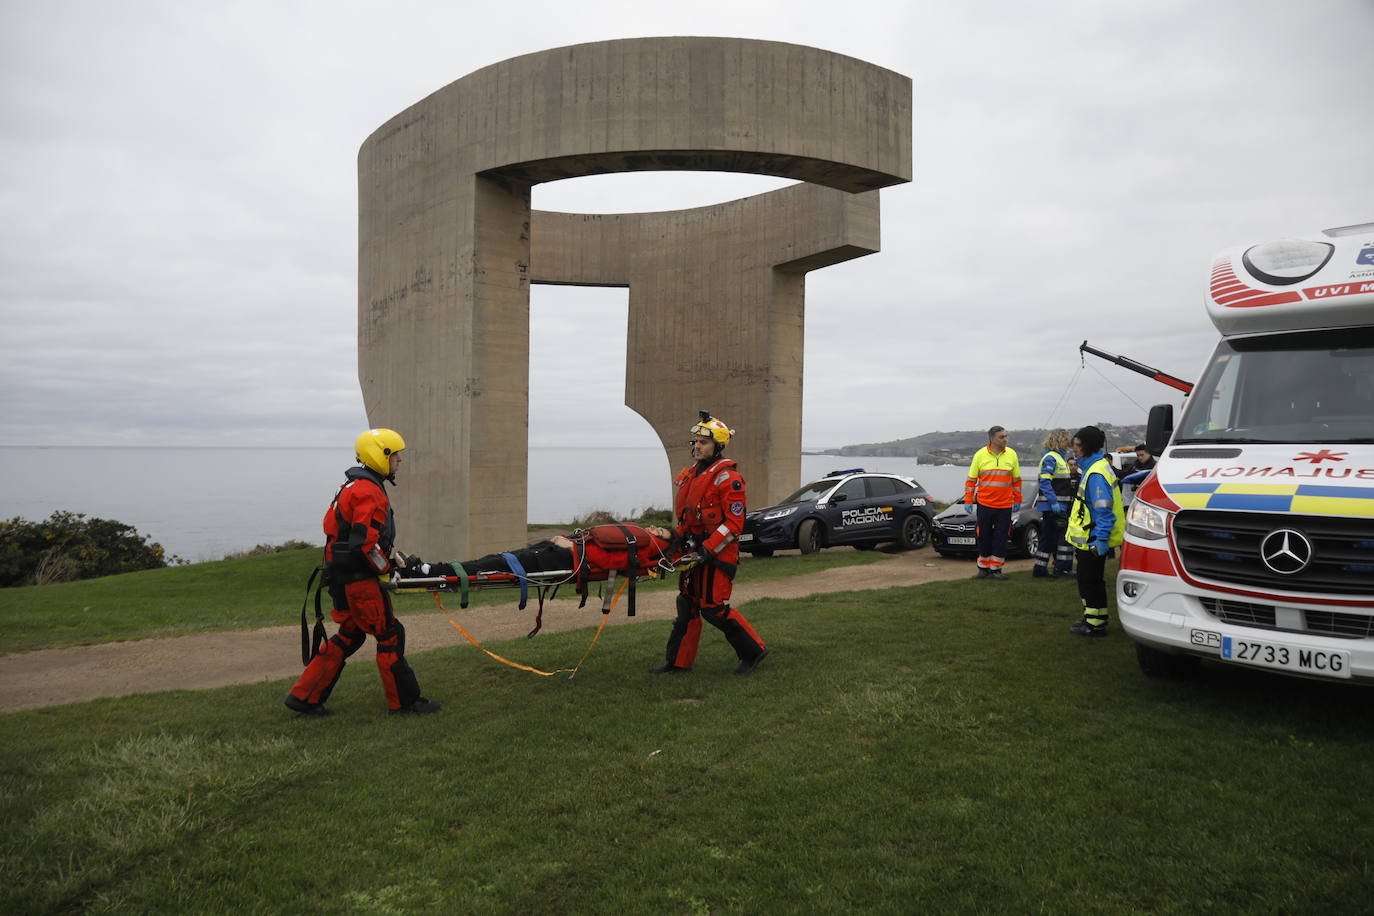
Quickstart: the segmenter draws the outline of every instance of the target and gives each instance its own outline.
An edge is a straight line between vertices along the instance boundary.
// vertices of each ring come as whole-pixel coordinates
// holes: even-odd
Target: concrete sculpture
[[[752,503],[762,506],[799,483],[804,273],[878,250],[878,188],[911,180],[911,92],[908,78],[858,60],[794,44],[719,38],[624,39],[555,49],[500,62],[452,83],[393,117],[360,148],[359,371],[369,422],[402,430],[412,453],[395,500],[412,550],[427,555],[471,556],[521,541],[526,525],[529,306],[530,282],[630,287],[626,404],[648,420],[666,447],[679,449],[697,408],[712,409],[741,431],[730,451],[750,481]],[[529,190],[538,182],[599,173],[650,169],[723,170],[789,177],[805,183],[721,205],[660,213],[589,215],[531,211]]]

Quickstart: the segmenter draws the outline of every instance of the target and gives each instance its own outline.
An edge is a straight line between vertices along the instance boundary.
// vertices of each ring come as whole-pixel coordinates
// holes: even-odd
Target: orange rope
[[[561,673],[569,673],[569,679],[574,678],[589,655],[599,638],[610,616],[609,612],[602,615],[602,619],[590,643],[575,668],[561,668],[550,671],[546,671],[509,660],[489,650],[470,634],[448,613],[437,591],[432,593],[436,604],[444,612],[450,623],[458,632],[474,646],[495,660],[511,667],[530,672],[542,676],[551,676]],[[612,602],[611,611],[619,600],[629,580],[625,579],[621,584]]]

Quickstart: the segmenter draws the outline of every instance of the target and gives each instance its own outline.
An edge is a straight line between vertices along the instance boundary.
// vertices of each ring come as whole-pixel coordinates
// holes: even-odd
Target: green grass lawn
[[[298,623],[307,578],[321,559],[321,549],[313,548],[124,574],[92,580],[0,590],[0,633],[4,634],[3,650],[8,652],[215,631]],[[764,559],[742,558],[741,581],[755,581],[799,575],[837,567],[885,560],[881,553],[834,549],[807,556],[793,555]],[[397,614],[434,611],[433,597],[421,593],[396,596]],[[514,603],[513,590],[473,591],[471,604]],[[641,589],[677,588],[675,579],[638,585]],[[560,591],[561,596],[572,594],[571,584]],[[444,602],[457,609],[457,596]],[[313,600],[307,614],[313,620]]]
[[[1020,573],[1009,584],[964,581],[746,605],[745,611],[775,650],[752,678],[733,677],[734,659],[718,633],[707,628],[696,672],[659,678],[645,672],[661,655],[667,623],[619,627],[606,634],[577,679],[531,677],[458,645],[412,657],[427,694],[446,703],[436,716],[388,718],[369,656],[346,669],[327,719],[295,719],[279,704],[288,682],[107,700],[0,716],[0,912],[277,913],[899,913],[992,912],[1108,913],[1363,912],[1374,898],[1373,713],[1368,691],[1209,665],[1189,683],[1142,678],[1125,636],[1081,641],[1064,633],[1076,602],[1072,583],[1035,581]],[[549,667],[581,652],[588,630],[519,640],[523,659]]]

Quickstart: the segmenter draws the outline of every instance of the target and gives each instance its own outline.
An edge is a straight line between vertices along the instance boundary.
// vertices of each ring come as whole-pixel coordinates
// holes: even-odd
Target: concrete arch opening
[[[628,289],[531,284],[528,468],[528,522],[563,524],[602,509],[620,519],[647,508],[671,507],[671,466],[651,425],[624,403],[628,308]],[[686,450],[680,449],[672,457],[680,460]]]

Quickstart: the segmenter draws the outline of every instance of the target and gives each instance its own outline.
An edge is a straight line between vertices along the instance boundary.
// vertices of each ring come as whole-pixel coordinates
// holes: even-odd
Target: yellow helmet
[[[386,428],[374,428],[366,431],[359,435],[355,444],[357,460],[370,469],[387,478],[391,473],[389,456],[405,449],[405,442],[398,432]]]
[[[691,435],[709,436],[714,440],[718,451],[726,445],[734,434],[734,431],[721,421],[713,417],[706,411],[699,411],[699,422],[691,428]]]

